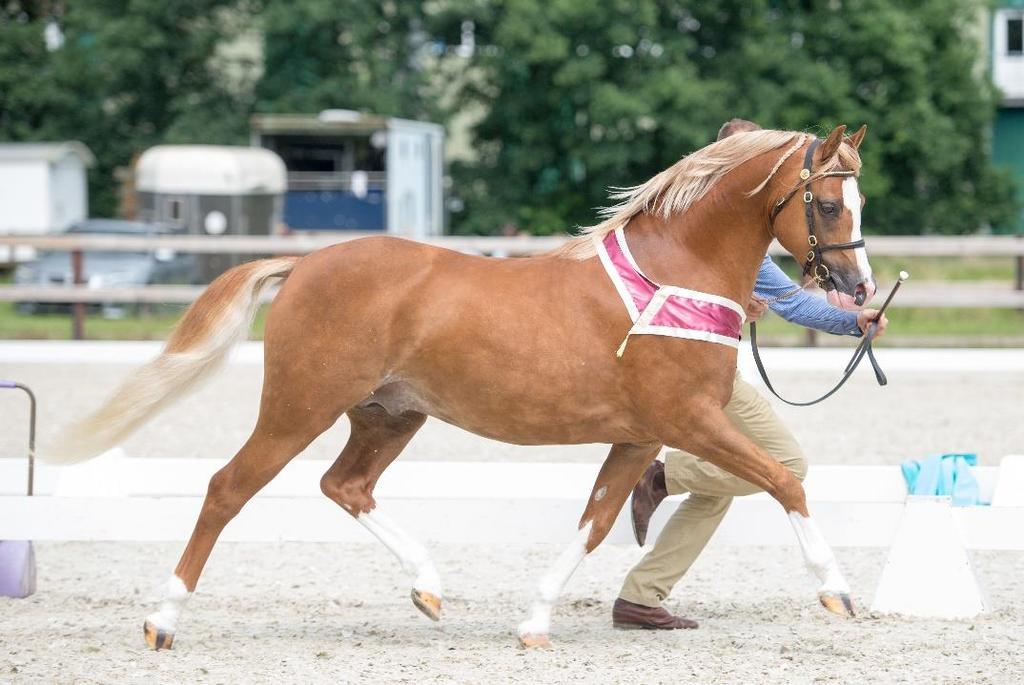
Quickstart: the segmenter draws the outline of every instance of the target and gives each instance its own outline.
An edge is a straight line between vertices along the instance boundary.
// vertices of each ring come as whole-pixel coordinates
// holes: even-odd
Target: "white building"
[[[72,224],[88,217],[88,201],[86,169],[94,163],[93,155],[84,144],[74,141],[50,143],[0,143],[0,233],[22,233],[37,234],[63,231]]]
[[[993,80],[1003,93],[1005,106],[1024,106],[1024,3],[1016,2],[1005,2],[994,11],[992,27],[992,48],[991,55]]]

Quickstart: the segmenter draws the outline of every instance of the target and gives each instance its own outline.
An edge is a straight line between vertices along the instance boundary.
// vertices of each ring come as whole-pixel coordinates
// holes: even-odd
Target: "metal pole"
[[[20,383],[13,381],[0,379],[0,389],[19,389],[24,391],[28,396],[30,403],[29,436],[28,469],[27,495],[32,496],[34,493],[34,470],[35,450],[36,428],[37,404],[35,396],[31,389]]]
[[[72,338],[75,340],[84,340],[85,311],[86,306],[85,302],[76,302],[72,304]],[[74,249],[71,253],[72,264],[73,280],[76,285],[84,283],[83,264],[83,251]]]

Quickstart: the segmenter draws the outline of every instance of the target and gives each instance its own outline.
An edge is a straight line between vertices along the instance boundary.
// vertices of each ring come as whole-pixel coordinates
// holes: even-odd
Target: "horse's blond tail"
[[[147,421],[210,376],[226,359],[232,347],[246,337],[259,303],[259,294],[272,278],[288,276],[298,261],[298,257],[283,257],[250,262],[231,269],[216,279],[188,309],[174,330],[160,355],[133,373],[103,406],[89,416],[67,427],[50,450],[44,450],[42,458],[55,463],[73,463],[87,460],[116,446]]]

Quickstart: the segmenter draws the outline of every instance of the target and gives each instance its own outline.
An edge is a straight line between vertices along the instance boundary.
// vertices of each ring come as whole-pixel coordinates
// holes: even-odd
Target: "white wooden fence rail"
[[[184,304],[194,301],[203,290],[196,287],[153,286],[114,288],[91,287],[85,283],[83,254],[90,251],[143,251],[168,250],[195,253],[258,254],[305,254],[336,243],[368,236],[364,233],[333,233],[266,236],[157,236],[139,237],[90,234],[37,236],[0,235],[0,250],[9,245],[11,255],[20,249],[69,251],[73,283],[57,286],[0,286],[0,302],[71,303],[71,337],[79,341],[85,337],[86,304],[145,304],[168,303]],[[900,298],[900,306],[935,308],[1011,308],[1024,310],[1024,236],[876,236],[870,238],[870,254],[882,256],[1008,257],[1015,261],[1014,283],[932,283],[912,281]],[[564,236],[536,237],[496,237],[440,236],[429,239],[430,243],[458,251],[499,256],[518,256],[540,253],[557,247],[568,239]],[[807,345],[818,344],[815,332],[807,331]],[[773,254],[786,254],[779,244],[773,243],[769,250]],[[887,296],[886,283],[880,296]]]
[[[97,234],[23,235],[0,235],[0,246],[26,246],[41,250],[78,251],[127,251],[132,252],[168,249],[192,253],[247,254],[305,254],[340,242],[381,234],[373,233],[335,233],[251,236],[211,236],[189,235],[138,237]],[[933,256],[964,257],[973,256],[1024,257],[1024,236],[973,235],[969,236],[871,236],[867,238],[871,255],[916,257]],[[447,235],[430,238],[424,242],[459,251],[516,256],[534,254],[550,250],[564,243],[568,238],[564,236],[520,236],[516,237]],[[769,250],[773,255],[787,254],[779,244],[773,243]]]
[[[82,465],[61,468],[38,466],[35,497],[22,496],[25,468],[24,460],[0,459],[0,539],[185,541],[191,532],[210,475],[225,462],[217,459],[126,459],[114,452]],[[566,542],[571,539],[600,465],[559,463],[409,462],[397,462],[381,479],[376,494],[380,506],[422,540],[449,543],[517,543]],[[903,511],[906,489],[897,466],[812,466],[806,482],[810,507],[828,540],[835,546],[889,546]],[[229,524],[221,539],[237,541],[371,541],[366,532],[319,492],[318,483],[328,461],[299,459],[294,461]],[[732,546],[793,545],[796,539],[778,504],[762,494],[737,499],[712,543]],[[1024,550],[1024,507],[976,506],[955,509],[969,549]],[[626,545],[633,540],[627,512],[623,510],[607,541]],[[989,498],[997,485],[998,467],[975,468],[984,498]],[[674,508],[670,503],[660,508],[652,524],[652,541]]]
[[[963,307],[1024,308],[1024,236],[930,236],[926,237],[874,236],[869,239],[871,255],[916,257],[925,256],[965,257],[978,256],[1015,258],[1018,271],[1016,284],[993,282],[932,283],[911,280],[904,288],[900,298],[900,306],[940,308]],[[367,236],[364,232],[275,236],[166,236],[140,237],[84,234],[35,236],[12,235],[0,236],[0,246],[30,247],[35,249],[67,251],[73,255],[94,251],[140,251],[171,250],[190,253],[261,254],[305,254],[333,244]],[[191,303],[203,292],[203,287],[158,285],[120,288],[94,287],[80,283],[55,286],[0,286],[0,301],[17,302],[91,303]],[[458,251],[490,255],[519,256],[544,252],[565,243],[566,237],[496,237],[438,236],[426,242]],[[772,243],[771,254],[786,254],[779,244]],[[264,299],[273,299],[270,291]],[[884,290],[878,294],[883,297],[888,293]]]

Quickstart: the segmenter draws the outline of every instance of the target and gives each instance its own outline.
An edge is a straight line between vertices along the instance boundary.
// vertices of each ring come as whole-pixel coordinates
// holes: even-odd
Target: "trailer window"
[[[1024,54],[1024,17],[1019,16],[1007,19],[1007,54],[1012,55],[1020,55]]]
[[[177,198],[170,198],[166,200],[166,219],[170,221],[179,221],[182,219],[183,209],[183,204],[181,199]]]

